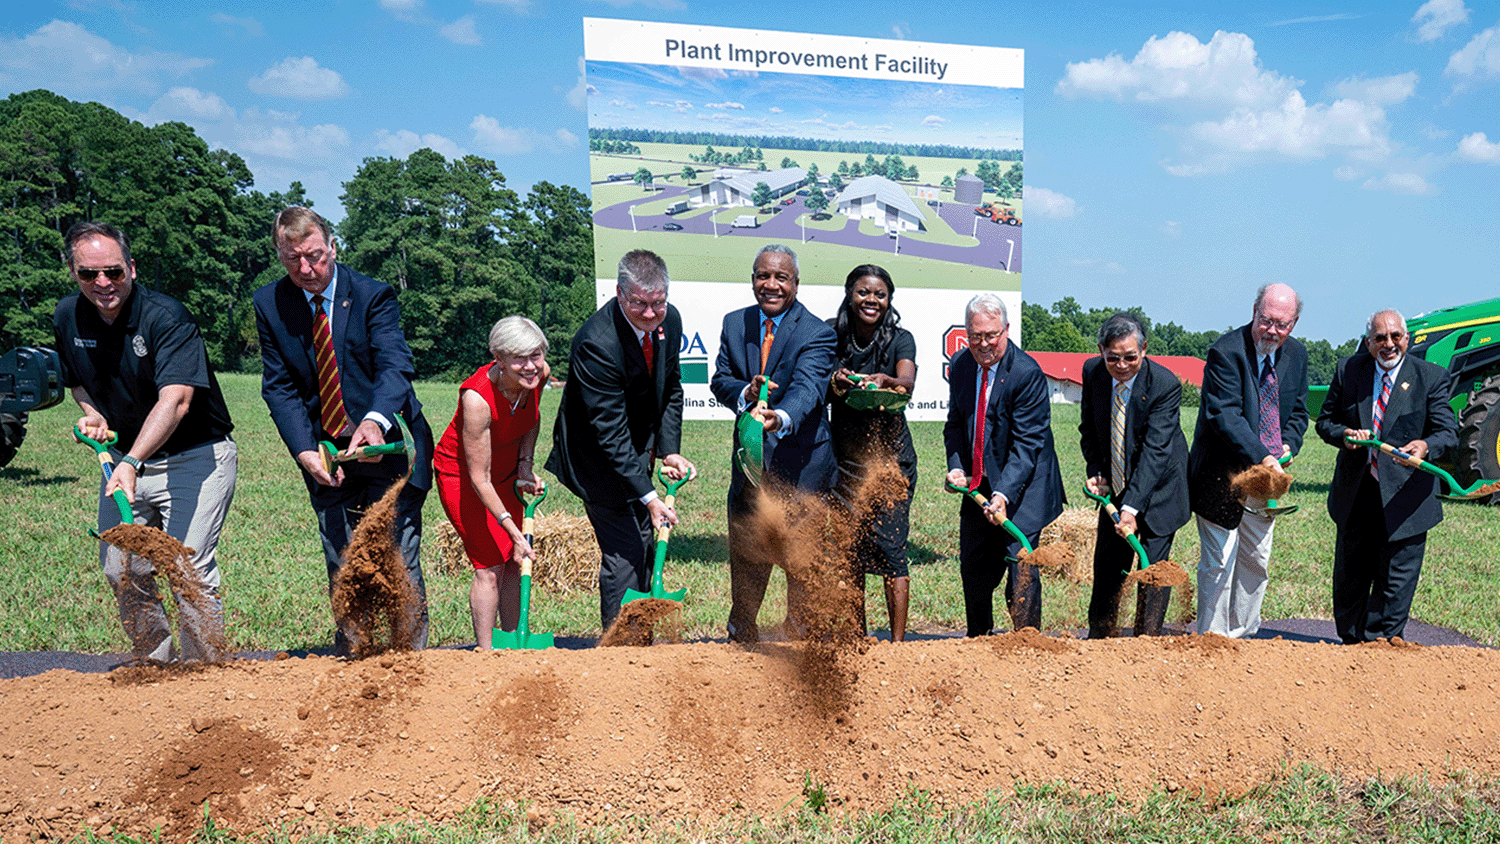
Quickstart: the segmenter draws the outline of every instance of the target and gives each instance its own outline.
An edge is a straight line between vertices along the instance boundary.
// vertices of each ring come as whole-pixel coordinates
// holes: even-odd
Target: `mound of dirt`
[[[636,816],[644,827],[798,810],[807,776],[827,790],[831,811],[885,808],[915,785],[946,805],[1024,783],[1061,782],[1082,790],[1137,798],[1154,789],[1241,793],[1304,761],[1357,778],[1500,776],[1500,650],[1380,644],[1358,647],[1199,636],[1077,641],[1023,632],[971,640],[947,639],[844,648],[836,661],[812,653],[827,643],[734,646],[702,642],[630,649],[479,652],[446,650],[394,653],[351,663],[325,657],[211,664],[190,673],[134,667],[129,680],[60,671],[0,682],[0,834],[6,841],[118,830],[143,840],[154,827],[178,843],[200,824],[205,804],[215,820],[242,832],[280,828],[293,837],[338,827],[453,817],[480,797],[531,802],[540,825],[569,814],[585,825]]]
[[[1263,500],[1280,499],[1289,491],[1293,478],[1286,473],[1273,469],[1257,464],[1231,477],[1231,485],[1242,498],[1250,498]]]

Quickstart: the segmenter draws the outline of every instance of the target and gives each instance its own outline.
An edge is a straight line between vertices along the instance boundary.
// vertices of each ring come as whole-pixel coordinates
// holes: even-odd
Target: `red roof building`
[[[1037,362],[1047,377],[1053,403],[1079,403],[1081,399],[1083,365],[1089,359],[1098,355],[1081,353],[1045,352],[1028,352]],[[1180,379],[1202,388],[1205,361],[1194,357],[1148,355],[1149,359],[1165,367]]]

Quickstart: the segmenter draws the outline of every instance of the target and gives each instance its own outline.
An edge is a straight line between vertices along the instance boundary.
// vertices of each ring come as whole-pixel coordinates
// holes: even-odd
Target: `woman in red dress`
[[[503,630],[515,630],[519,613],[520,560],[533,554],[518,525],[524,511],[516,488],[533,495],[543,486],[532,470],[540,419],[539,402],[550,371],[545,359],[549,343],[537,325],[523,316],[507,316],[495,324],[488,339],[492,359],[461,384],[459,407],[433,453],[440,502],[459,535],[474,569],[469,598],[477,650],[490,651],[497,613]]]

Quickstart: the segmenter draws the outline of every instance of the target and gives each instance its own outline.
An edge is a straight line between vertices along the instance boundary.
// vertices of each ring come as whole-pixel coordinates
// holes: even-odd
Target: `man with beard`
[[[1220,336],[1209,350],[1193,444],[1189,457],[1189,488],[1192,511],[1196,514],[1201,550],[1198,572],[1197,631],[1237,638],[1251,637],[1259,630],[1274,529],[1274,518],[1264,512],[1264,500],[1239,501],[1231,485],[1231,477],[1258,464],[1281,473],[1281,459],[1298,453],[1307,425],[1307,354],[1303,343],[1290,337],[1302,310],[1301,300],[1290,286],[1277,283],[1263,286],[1257,293],[1251,323]]]

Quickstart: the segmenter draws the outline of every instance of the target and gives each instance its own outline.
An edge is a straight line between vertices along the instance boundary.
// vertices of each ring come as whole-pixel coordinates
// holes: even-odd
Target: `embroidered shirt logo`
[[[137,334],[132,337],[132,348],[137,357],[142,358],[146,357],[147,353],[147,347],[145,339],[142,335]]]
[[[74,347],[83,348],[93,348],[97,347],[97,341],[93,339],[74,337],[73,340]]]

